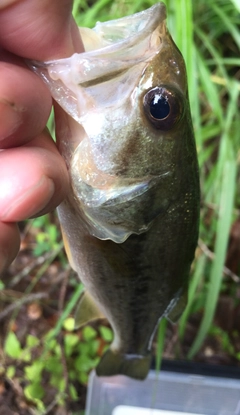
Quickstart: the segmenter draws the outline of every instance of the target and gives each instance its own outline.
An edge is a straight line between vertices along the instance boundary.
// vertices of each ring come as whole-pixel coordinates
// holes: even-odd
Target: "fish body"
[[[69,169],[71,180],[71,188],[67,197],[58,209],[66,249],[71,264],[84,284],[91,303],[90,318],[97,316],[96,309],[109,320],[114,332],[114,341],[96,368],[98,375],[124,374],[139,379],[145,378],[149,370],[152,339],[160,319],[164,316],[174,321],[179,317],[186,303],[190,267],[193,260],[198,236],[199,204],[199,183],[197,158],[188,98],[186,72],[183,58],[165,27],[166,11],[163,3],[159,3],[146,11],[115,21],[97,24],[94,32],[82,31],[83,40],[91,33],[89,44],[90,51],[64,60],[54,61],[35,67],[48,84],[54,98],[67,112],[57,124],[58,145]],[[77,325],[87,322],[84,313],[87,302],[86,298],[81,301],[77,315]]]

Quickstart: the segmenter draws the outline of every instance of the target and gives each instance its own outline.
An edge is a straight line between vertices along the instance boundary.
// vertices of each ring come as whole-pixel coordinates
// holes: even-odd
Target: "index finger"
[[[67,57],[76,52],[79,53],[84,50],[80,35],[76,24],[72,16],[72,0],[2,0],[0,8],[0,45],[9,51],[19,56],[30,59],[39,60],[45,60],[62,58]]]

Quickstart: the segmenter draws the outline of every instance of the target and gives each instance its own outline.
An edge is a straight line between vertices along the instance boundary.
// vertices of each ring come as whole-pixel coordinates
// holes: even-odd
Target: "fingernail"
[[[21,112],[18,110],[14,104],[2,99],[0,99],[0,140],[4,139],[13,134],[21,124],[22,122]]]
[[[37,213],[45,208],[51,199],[54,193],[55,189],[54,183],[49,177],[43,176],[39,182],[26,189],[19,189],[20,193],[19,196],[15,196],[13,201],[10,194],[9,197],[0,200],[0,220],[5,222],[10,221],[20,221],[37,214]]]

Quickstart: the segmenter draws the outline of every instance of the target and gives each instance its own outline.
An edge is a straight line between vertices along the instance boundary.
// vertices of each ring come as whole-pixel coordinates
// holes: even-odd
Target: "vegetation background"
[[[154,344],[158,366],[162,356],[169,359],[191,359],[211,364],[222,364],[240,367],[240,131],[240,0],[165,0],[168,11],[168,28],[185,59],[187,67],[191,107],[199,160],[202,193],[200,235],[195,261],[192,267],[188,306],[178,325],[172,326],[163,320]],[[61,240],[58,221],[54,212],[46,216],[20,224],[22,239],[21,250],[16,260],[0,281],[0,414],[35,414],[83,414],[88,374],[112,339],[112,333],[107,324],[87,327],[80,331],[73,331],[73,310],[84,288],[68,265]],[[99,0],[95,1],[75,0],[73,12],[79,25],[93,27],[98,20],[103,21],[128,15],[152,6],[154,1]]]

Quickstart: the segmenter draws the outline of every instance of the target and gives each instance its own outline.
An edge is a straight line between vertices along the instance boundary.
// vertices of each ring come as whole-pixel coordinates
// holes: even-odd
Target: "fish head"
[[[192,135],[191,120],[188,102],[186,73],[183,59],[166,28],[166,9],[164,3],[159,3],[149,9],[128,17],[105,23],[98,23],[92,31],[82,30],[83,41],[91,50],[81,54],[75,54],[71,58],[46,63],[41,70],[41,74],[49,85],[53,96],[69,115],[70,133],[68,137],[60,137],[59,147],[69,168],[74,202],[89,232],[100,239],[110,239],[118,243],[124,242],[132,233],[139,234],[148,230],[157,216],[166,211],[172,201],[178,170],[179,161],[184,153],[188,137]]]

